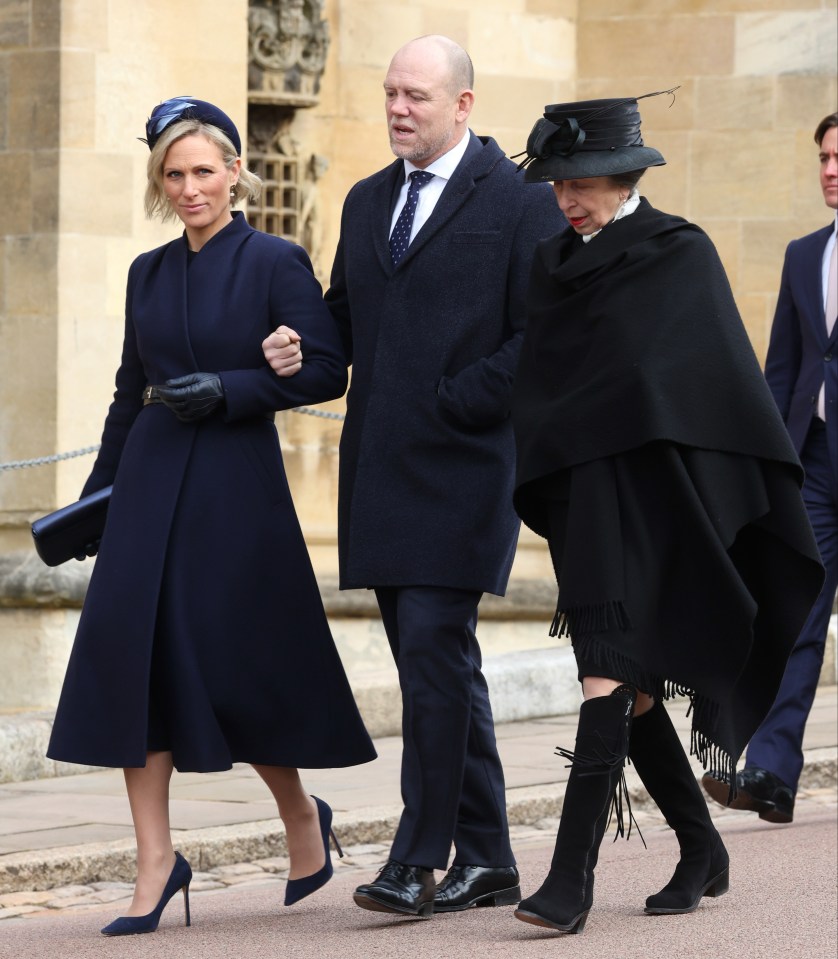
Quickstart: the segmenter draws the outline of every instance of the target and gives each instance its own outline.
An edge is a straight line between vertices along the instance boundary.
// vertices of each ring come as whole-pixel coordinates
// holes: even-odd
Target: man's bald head
[[[423,169],[460,142],[467,132],[467,125],[474,99],[472,90],[473,70],[470,58],[463,48],[447,37],[432,35],[412,40],[397,51],[390,64],[384,83],[386,109],[391,148],[396,155]]]
[[[474,69],[471,59],[465,49],[448,37],[441,35],[427,35],[412,40],[402,46],[393,57],[393,62],[403,54],[416,53],[433,56],[434,49],[445,64],[447,81],[446,87],[452,96],[457,96],[462,90],[472,90],[474,83]]]

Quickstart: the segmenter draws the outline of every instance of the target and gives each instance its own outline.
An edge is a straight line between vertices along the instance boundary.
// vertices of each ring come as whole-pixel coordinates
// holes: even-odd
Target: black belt
[[[148,405],[156,403],[162,403],[163,401],[158,392],[159,387],[152,385],[148,385],[144,390],[142,394],[143,401],[143,405]]]

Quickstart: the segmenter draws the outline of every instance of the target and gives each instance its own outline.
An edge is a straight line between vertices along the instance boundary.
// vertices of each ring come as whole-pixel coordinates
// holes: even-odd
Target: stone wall
[[[0,179],[7,186],[0,223],[0,453],[0,462],[53,452],[58,441],[55,409],[57,396],[55,343],[57,334],[59,181],[58,170],[60,139],[60,1],[17,0],[0,6]],[[54,503],[53,477],[46,470],[25,475],[0,474],[0,503],[6,525],[20,523],[30,507]]]

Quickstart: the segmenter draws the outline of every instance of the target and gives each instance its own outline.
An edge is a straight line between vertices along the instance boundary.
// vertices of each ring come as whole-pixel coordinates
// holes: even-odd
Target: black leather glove
[[[165,405],[183,422],[191,422],[203,418],[215,410],[225,400],[221,380],[218,374],[194,373],[165,381],[164,385],[157,388],[157,394]]]

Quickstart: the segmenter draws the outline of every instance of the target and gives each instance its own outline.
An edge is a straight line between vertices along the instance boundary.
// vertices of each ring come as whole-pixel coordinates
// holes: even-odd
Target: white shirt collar
[[[465,134],[458,143],[447,152],[435,160],[424,169],[438,177],[446,180],[450,179],[465,154],[470,138],[470,132],[467,128]],[[404,176],[406,181],[411,172],[420,169],[408,160],[404,160]]]
[[[640,201],[639,191],[635,187],[627,199],[621,205],[615,215],[609,223],[612,223],[620,219],[633,213],[638,208]],[[582,236],[583,242],[587,243],[600,233],[603,228],[591,234]]]

